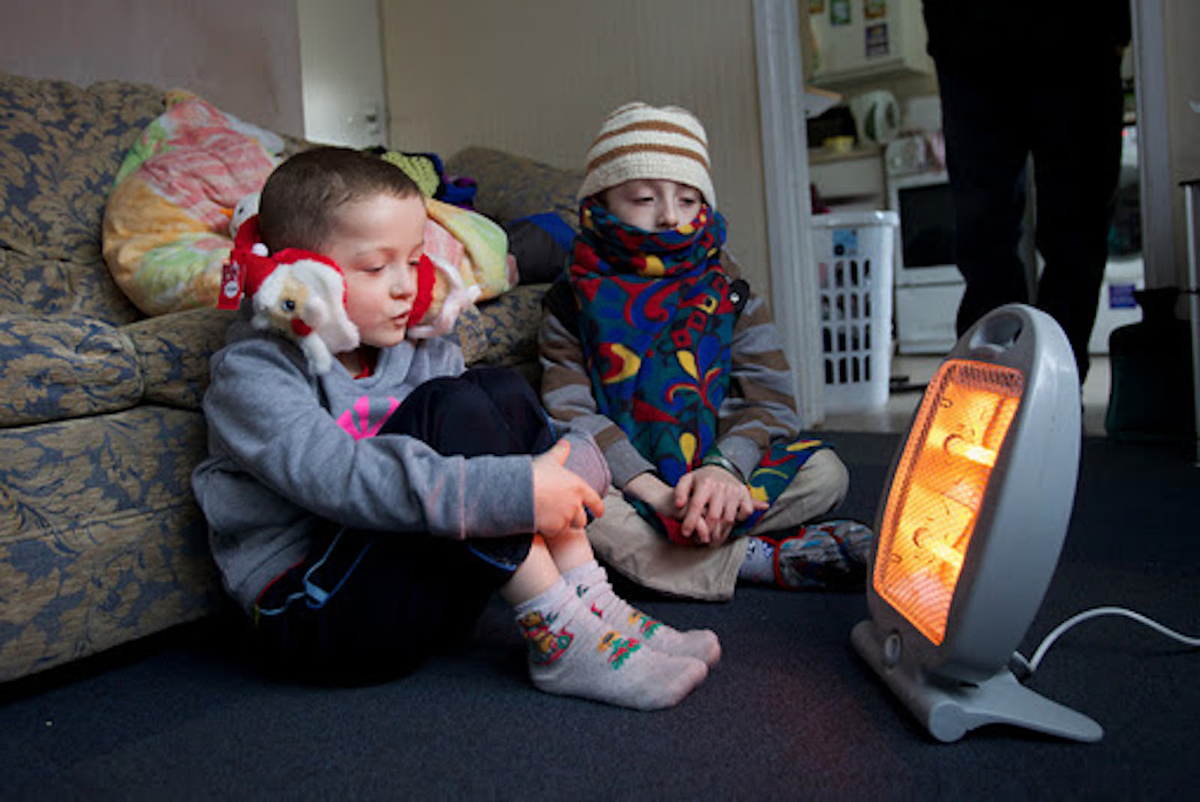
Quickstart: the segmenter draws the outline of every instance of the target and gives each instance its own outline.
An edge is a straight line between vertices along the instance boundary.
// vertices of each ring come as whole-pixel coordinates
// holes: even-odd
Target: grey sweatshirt
[[[210,546],[228,592],[249,612],[261,592],[274,578],[305,558],[314,535],[329,523],[396,534],[423,533],[457,539],[511,535],[535,530],[531,456],[443,457],[416,438],[394,435],[372,436],[411,391],[430,378],[461,375],[465,368],[459,346],[442,338],[411,342],[381,351],[373,376],[355,381],[338,361],[320,378],[309,373],[300,349],[280,336],[257,332],[241,319],[231,327],[227,345],[211,361],[211,382],[202,403],[208,426],[209,457],[193,471],[193,491],[208,521]],[[568,466],[602,494],[610,479],[603,457],[590,437],[572,432]]]

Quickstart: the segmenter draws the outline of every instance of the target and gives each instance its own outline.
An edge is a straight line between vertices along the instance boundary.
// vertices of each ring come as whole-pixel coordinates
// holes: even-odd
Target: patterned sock
[[[517,621],[529,645],[531,679],[536,687],[549,693],[579,697],[640,710],[655,710],[675,706],[706,678],[708,669],[702,661],[689,657],[669,655],[646,648],[636,639],[624,637],[586,609],[572,590],[561,580],[544,593],[515,607]]]
[[[636,638],[652,649],[671,655],[692,657],[701,660],[711,667],[719,661],[721,654],[720,642],[716,634],[708,629],[683,631],[676,630],[638,610],[616,595],[604,569],[593,560],[564,573],[563,577],[569,587],[573,587],[585,607],[605,623],[626,637]]]
[[[739,580],[762,584],[771,584],[775,582],[775,553],[777,541],[750,535],[747,539],[748,544],[746,554],[738,574]]]
[[[816,589],[857,590],[863,588],[874,537],[870,529],[857,521],[845,519],[828,521],[802,526],[792,534],[777,538],[766,536],[754,538],[738,576],[749,581],[774,584],[787,589]],[[769,562],[770,570],[765,570],[764,561]]]

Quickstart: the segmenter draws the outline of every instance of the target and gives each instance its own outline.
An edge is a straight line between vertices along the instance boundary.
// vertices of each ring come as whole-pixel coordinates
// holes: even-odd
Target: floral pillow
[[[147,127],[121,166],[105,210],[103,225],[103,254],[116,283],[145,314],[156,315],[202,306],[216,307],[224,264],[233,246],[229,223],[234,209],[243,198],[258,193],[284,154],[285,143],[280,136],[236,118],[192,94],[177,90],[167,95],[168,109]],[[517,279],[504,230],[479,213],[428,198],[427,252],[439,266],[426,334],[441,334],[452,328],[459,309],[473,301],[491,299],[511,289]]]
[[[285,145],[281,137],[217,109],[203,99],[180,91],[169,94],[167,111],[149,125],[123,162],[107,205],[103,223],[103,253],[113,277],[130,299],[146,314],[156,315],[193,307],[215,306],[222,269],[233,244],[228,231],[231,210],[243,196],[259,191],[278,162]]]

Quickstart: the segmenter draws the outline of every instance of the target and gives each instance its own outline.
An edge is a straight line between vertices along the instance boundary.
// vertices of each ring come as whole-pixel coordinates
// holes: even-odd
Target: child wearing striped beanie
[[[751,293],[725,249],[726,225],[717,209],[705,126],[687,109],[632,101],[608,114],[587,154],[586,174],[579,191],[580,231],[571,248],[569,269],[548,292],[540,337],[543,400],[551,415],[591,434],[603,450],[613,478],[603,516],[589,524],[588,535],[598,556],[621,574],[649,588],[678,596],[711,600],[730,599],[738,579],[793,587],[841,588],[862,586],[872,533],[855,520],[808,523],[831,512],[846,495],[849,472],[824,442],[801,437],[789,366],[765,301]]]
[[[707,135],[701,123],[691,112],[676,106],[652,107],[640,101],[621,105],[607,117],[587,155],[586,175],[578,193],[580,201],[626,182],[640,179],[651,181],[666,180],[698,190],[711,208],[716,209],[716,198],[710,173]]]

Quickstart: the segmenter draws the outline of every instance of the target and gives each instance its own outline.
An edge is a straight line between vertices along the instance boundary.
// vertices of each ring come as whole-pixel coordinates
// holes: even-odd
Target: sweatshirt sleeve
[[[497,536],[534,531],[531,456],[442,456],[416,438],[392,435],[355,439],[322,407],[316,387],[306,373],[279,348],[253,340],[214,356],[212,380],[203,404],[209,428],[210,452],[270,491],[315,514],[345,526],[388,531],[422,531],[453,538]]]

